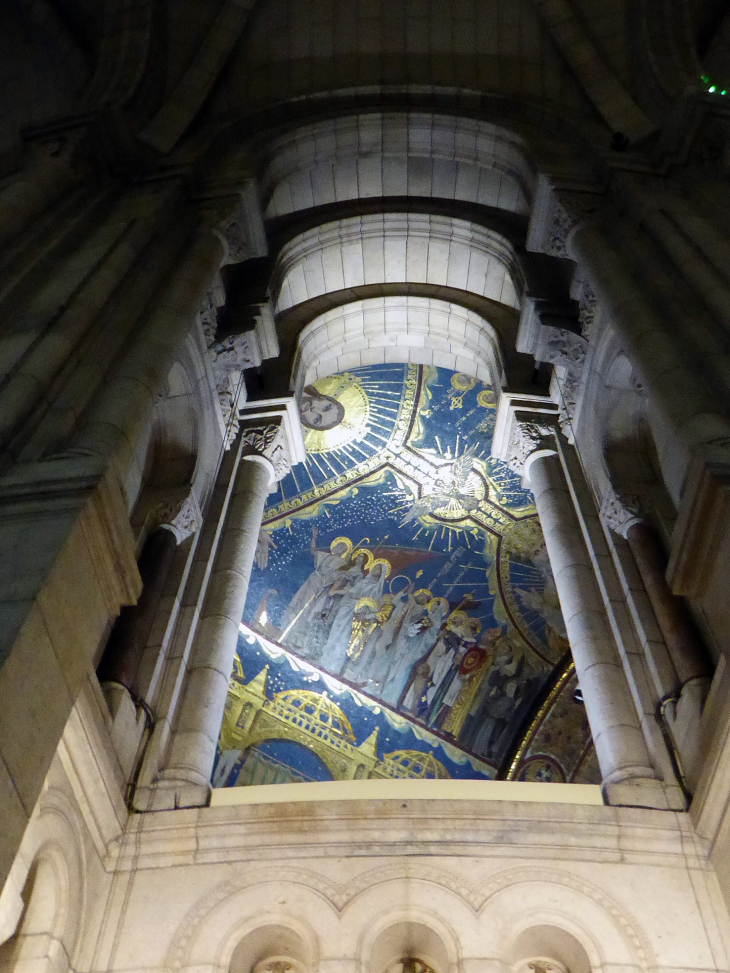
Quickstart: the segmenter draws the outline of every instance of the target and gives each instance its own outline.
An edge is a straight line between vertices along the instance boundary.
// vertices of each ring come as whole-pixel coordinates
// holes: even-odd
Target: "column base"
[[[678,701],[665,710],[666,720],[676,749],[689,792],[693,795],[697,788],[704,760],[702,727],[701,720],[711,681],[709,677],[699,677],[688,682],[683,686]]]
[[[184,781],[162,780],[155,785],[136,788],[132,803],[133,809],[138,812],[144,812],[204,807],[208,806],[212,789],[210,784],[196,784]]]
[[[663,782],[657,779],[637,777],[614,781],[603,781],[602,790],[605,802],[611,806],[620,806],[655,809],[660,810],[684,810],[684,803],[679,807],[675,806],[677,802],[669,796]]]
[[[145,726],[145,714],[141,707],[137,706],[126,687],[116,682],[106,681],[101,686],[111,717],[110,737],[125,779],[129,778],[133,771]]]

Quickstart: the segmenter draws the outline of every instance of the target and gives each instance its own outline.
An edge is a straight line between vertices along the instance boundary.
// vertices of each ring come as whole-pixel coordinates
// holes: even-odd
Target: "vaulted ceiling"
[[[140,0],[10,0],[4,8],[0,126],[5,146],[23,128],[78,109],[112,108],[153,153],[169,153],[197,127],[269,105],[344,89],[357,91],[362,98],[375,90],[440,91],[443,98],[456,89],[498,98],[514,112],[540,108],[580,125],[601,126],[637,141],[651,134],[686,88],[698,79],[701,58],[717,59],[727,29],[727,0],[601,0],[408,0]]]

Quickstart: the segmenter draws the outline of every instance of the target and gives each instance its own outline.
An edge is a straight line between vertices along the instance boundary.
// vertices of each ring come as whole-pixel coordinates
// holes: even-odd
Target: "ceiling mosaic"
[[[532,496],[507,466],[489,455],[496,411],[492,388],[468,376],[428,366],[387,364],[361,368],[322,379],[304,389],[300,408],[308,455],[270,496],[257,549],[213,778],[214,786],[367,777],[464,777],[596,782],[598,778],[585,712],[576,689],[565,629]]]

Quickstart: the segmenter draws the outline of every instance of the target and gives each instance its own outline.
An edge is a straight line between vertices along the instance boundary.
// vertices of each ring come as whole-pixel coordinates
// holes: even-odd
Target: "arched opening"
[[[416,921],[401,921],[388,926],[379,933],[372,944],[367,965],[368,973],[438,973],[449,973],[451,966],[449,949],[439,934],[425,923]]]
[[[513,973],[591,973],[590,959],[584,947],[574,935],[556,926],[548,925],[535,925],[524,930],[515,938],[509,950],[509,960]]]
[[[262,926],[245,936],[233,951],[229,967],[229,973],[307,973],[312,967],[315,958],[312,954],[312,947],[299,932],[289,926],[277,923]]]
[[[52,859],[41,852],[32,865],[21,894],[24,906],[16,931],[12,937],[0,946],[0,970],[4,973],[10,973],[17,969],[22,969],[25,960],[35,960],[35,970],[61,973],[68,967],[69,959],[62,941],[63,919],[63,902],[61,880],[57,871],[58,865]]]

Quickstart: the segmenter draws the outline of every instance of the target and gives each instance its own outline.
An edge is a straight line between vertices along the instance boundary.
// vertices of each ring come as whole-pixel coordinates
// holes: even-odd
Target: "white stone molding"
[[[308,324],[300,334],[294,388],[299,388],[322,377],[359,366],[394,361],[433,365],[463,372],[490,384],[497,394],[505,382],[504,365],[498,335],[490,323],[474,312],[454,304],[429,298],[392,296],[358,301],[327,311]]]
[[[353,217],[330,223],[298,235],[283,247],[278,258],[272,285],[277,313],[318,296],[351,287],[393,283],[422,283],[466,290],[514,308],[519,306],[518,291],[521,286],[521,277],[512,246],[501,235],[465,220],[417,213],[389,213]]]
[[[608,529],[626,538],[630,528],[636,524],[643,522],[645,518],[639,498],[628,494],[617,493],[610,487],[601,508],[601,518]]]
[[[514,134],[486,121],[427,113],[372,113],[329,119],[300,127],[274,140],[266,149],[266,166],[262,181],[268,202],[265,214],[269,219],[303,209],[351,199],[411,195],[441,197],[495,207],[513,212],[526,213],[534,177],[525,159],[521,140]]]

